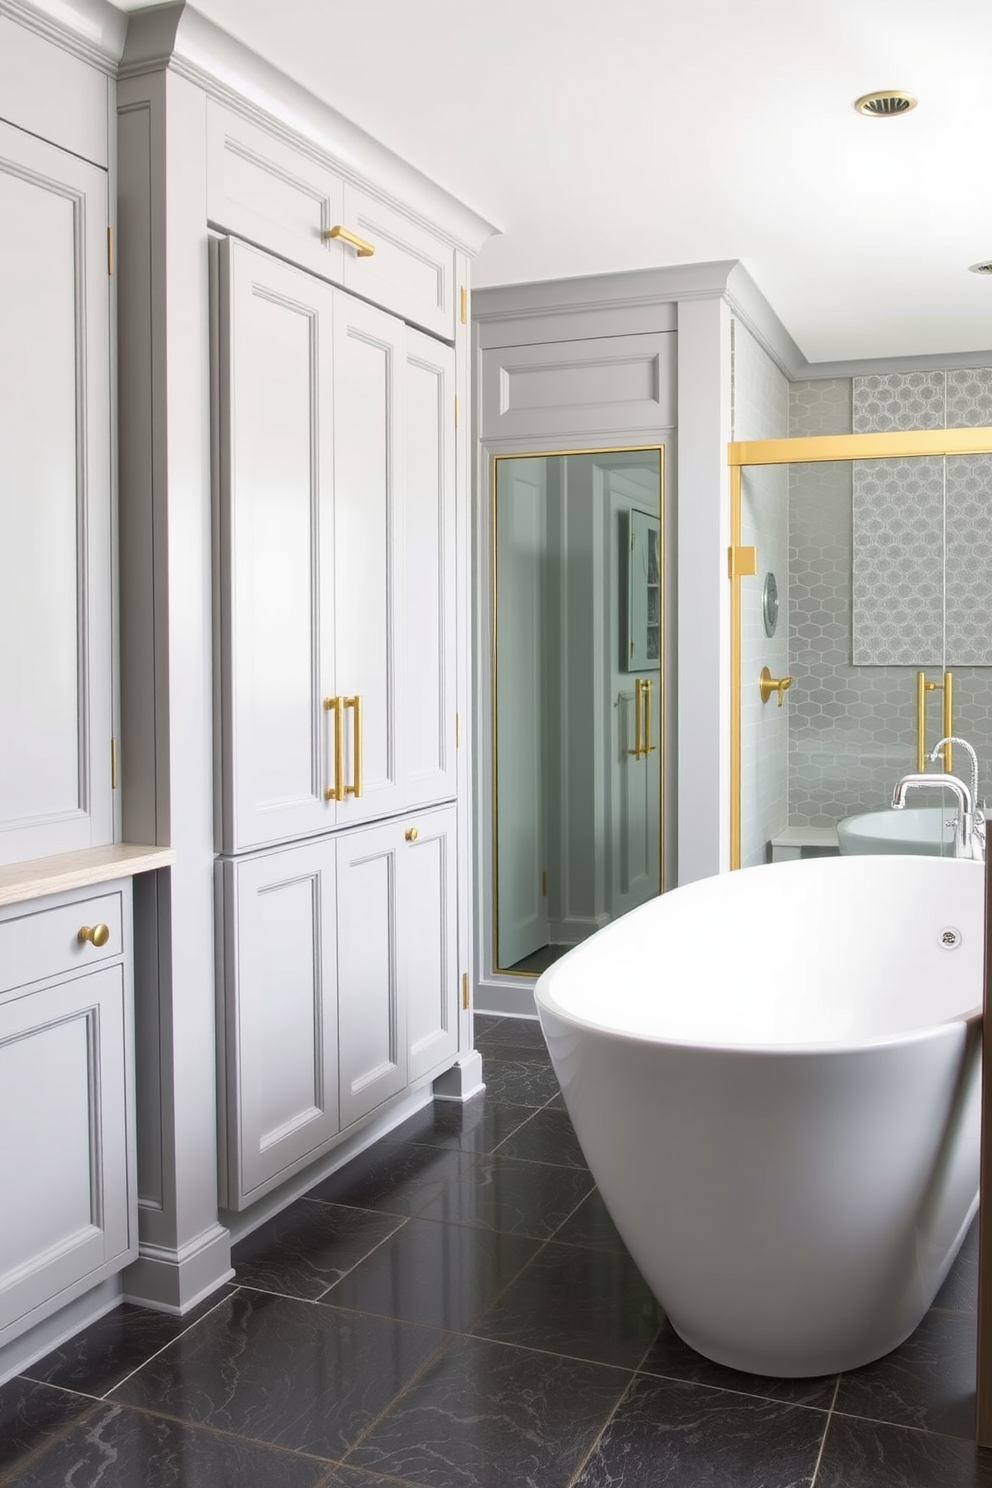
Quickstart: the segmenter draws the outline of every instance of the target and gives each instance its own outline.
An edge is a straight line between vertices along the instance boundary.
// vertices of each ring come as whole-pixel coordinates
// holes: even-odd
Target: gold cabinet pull
[[[406,828],[405,835],[406,841],[411,842],[416,841],[419,835],[418,829],[414,826]]]
[[[635,745],[633,749],[628,749],[627,753],[638,760],[644,752],[642,728],[644,679],[638,678],[635,682]]]
[[[645,743],[643,751],[645,755],[655,751],[656,746],[652,743],[652,711],[653,679],[645,679],[642,692],[645,720],[644,733]]]
[[[778,679],[772,677],[766,665],[762,669],[759,680],[759,686],[762,703],[767,703],[772,693],[777,691],[778,697],[778,707],[782,708],[785,692],[792,686],[793,678],[789,676]]]
[[[79,929],[77,936],[78,941],[82,943],[88,942],[98,949],[107,944],[110,938],[110,930],[107,924],[100,923],[93,926],[84,926]]]
[[[338,239],[356,248],[356,256],[360,258],[374,256],[376,246],[339,224],[323,232],[323,239],[328,240]]]
[[[334,784],[326,789],[324,795],[326,801],[343,801],[345,793],[344,780],[343,715],[343,699],[340,697],[324,698],[324,709],[334,713]]]
[[[354,747],[353,766],[354,783],[344,786],[345,795],[353,795],[356,799],[362,796],[363,784],[362,775],[363,753],[362,697],[358,695],[343,698],[344,707],[354,709],[354,722],[353,743]]]

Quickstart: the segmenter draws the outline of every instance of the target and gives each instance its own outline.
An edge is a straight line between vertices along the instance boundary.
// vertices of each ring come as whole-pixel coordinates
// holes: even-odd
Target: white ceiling
[[[502,228],[482,249],[473,276],[477,286],[720,259],[740,259],[810,362],[992,349],[992,280],[966,272],[970,263],[992,258],[992,0],[551,0],[193,0],[197,8]],[[867,119],[854,112],[853,99],[870,89],[895,87],[918,94],[919,108],[900,119]],[[138,9],[144,0],[118,0],[123,9]]]

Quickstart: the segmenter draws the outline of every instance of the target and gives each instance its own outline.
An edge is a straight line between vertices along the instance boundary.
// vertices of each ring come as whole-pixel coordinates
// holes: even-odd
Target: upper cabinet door
[[[456,684],[455,587],[456,582],[454,376],[454,351],[419,332],[409,331],[406,338],[404,556],[405,609],[402,629],[406,651],[404,674],[404,750],[406,766],[406,807],[455,798]]]
[[[345,186],[343,227],[361,242],[345,249],[344,286],[409,321],[451,341],[455,333],[454,249],[440,238],[351,184]]]
[[[236,242],[220,243],[219,339],[221,402],[220,473],[223,848],[231,852],[321,831],[336,824],[336,807],[326,794],[335,788],[332,714],[323,703],[334,691],[333,606],[320,577],[333,569],[333,520],[331,478],[334,292],[319,280]]]
[[[113,726],[110,337],[107,247],[108,190],[105,172],[8,125],[0,125],[0,366],[0,487],[5,530],[0,550],[0,862],[6,863],[108,843],[114,839],[111,758]]]
[[[406,613],[402,577],[405,540],[403,418],[406,329],[402,323],[344,294],[335,294],[334,513],[335,562],[324,588],[332,594],[335,616],[335,694],[340,698],[344,719],[344,798],[338,807],[338,821],[349,824],[403,810],[405,764],[401,720],[407,650],[401,622]]]

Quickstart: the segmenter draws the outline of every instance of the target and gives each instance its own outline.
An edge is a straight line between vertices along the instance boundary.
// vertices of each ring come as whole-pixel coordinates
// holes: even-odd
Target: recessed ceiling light
[[[918,101],[916,97],[903,90],[894,90],[888,89],[874,91],[861,96],[856,101],[854,106],[861,113],[870,117],[894,117],[907,113],[916,107]]]
[[[977,274],[992,276],[992,261],[982,261],[969,266],[970,271]]]

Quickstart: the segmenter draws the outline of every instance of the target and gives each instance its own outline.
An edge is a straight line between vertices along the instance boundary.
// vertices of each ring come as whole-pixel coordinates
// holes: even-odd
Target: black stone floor
[[[9,1488],[484,1488],[992,1488],[992,1455],[973,1446],[976,1253],[973,1234],[928,1316],[910,1341],[880,1362],[839,1377],[794,1381],[748,1376],[707,1362],[677,1339],[635,1269],[600,1202],[570,1127],[536,1024],[510,1019],[477,1019],[488,1090],[463,1107],[442,1102],[426,1109],[236,1247],[236,1281],[181,1321],[125,1305],[0,1389],[0,1485]]]

